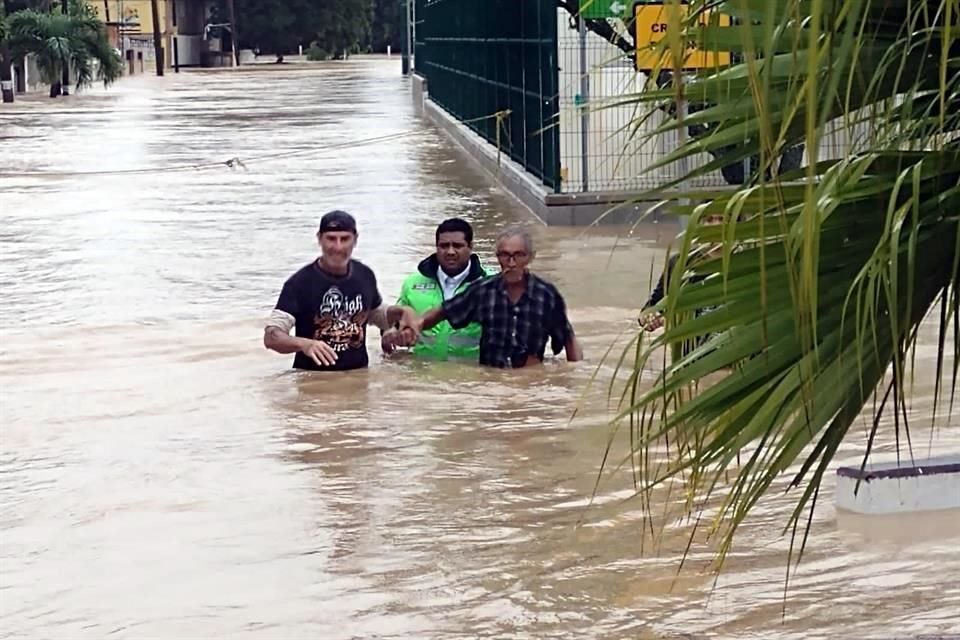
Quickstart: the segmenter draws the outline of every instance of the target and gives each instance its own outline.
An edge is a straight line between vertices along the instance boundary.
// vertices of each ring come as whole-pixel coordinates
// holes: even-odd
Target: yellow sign
[[[656,51],[656,45],[666,36],[671,17],[675,23],[685,19],[688,11],[686,3],[679,6],[679,21],[670,14],[677,10],[673,5],[661,4],[646,4],[636,3],[635,8],[635,26],[636,58],[635,62],[637,70],[650,71],[661,61],[661,68],[668,70],[673,67],[669,51]],[[712,68],[730,64],[730,52],[706,52],[698,48],[692,43],[688,43],[682,69],[693,69]],[[727,26],[731,24],[729,15],[716,14],[719,19],[719,26]],[[703,25],[708,24],[710,13],[701,13],[697,21]]]

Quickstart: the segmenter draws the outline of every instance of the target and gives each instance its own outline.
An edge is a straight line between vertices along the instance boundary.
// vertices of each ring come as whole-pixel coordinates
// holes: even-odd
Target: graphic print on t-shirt
[[[337,286],[331,286],[324,294],[314,318],[314,340],[321,340],[329,345],[337,352],[365,347],[365,337],[364,330],[367,314],[364,310],[362,294],[359,293],[349,300]]]

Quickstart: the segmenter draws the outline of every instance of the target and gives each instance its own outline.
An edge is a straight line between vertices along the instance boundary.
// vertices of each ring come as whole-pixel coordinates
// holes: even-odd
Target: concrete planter
[[[842,467],[837,470],[837,482],[835,500],[838,509],[864,514],[883,514],[960,509],[960,454],[911,461],[907,458],[900,461],[870,464],[861,471],[858,467]]]

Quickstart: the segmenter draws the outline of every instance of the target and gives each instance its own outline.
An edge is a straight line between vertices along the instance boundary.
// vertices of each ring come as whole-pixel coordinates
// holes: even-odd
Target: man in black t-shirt
[[[276,305],[265,327],[264,346],[279,353],[295,353],[294,368],[323,371],[340,371],[367,367],[369,362],[366,346],[366,330],[368,323],[379,327],[382,333],[395,323],[411,321],[411,312],[401,307],[383,306],[375,275],[370,268],[351,257],[358,237],[355,219],[344,211],[335,210],[323,215],[317,236],[321,251],[321,256],[292,275],[284,284]]]

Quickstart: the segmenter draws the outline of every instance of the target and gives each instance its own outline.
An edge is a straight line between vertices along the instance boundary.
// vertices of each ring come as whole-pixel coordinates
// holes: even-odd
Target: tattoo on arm
[[[388,324],[392,326],[400,322],[407,307],[403,305],[393,305],[386,308],[386,316]]]
[[[386,331],[390,325],[388,321],[389,309],[381,305],[381,306],[371,311],[368,319],[370,324],[377,326],[382,332]]]

